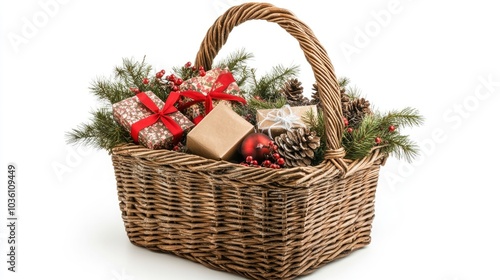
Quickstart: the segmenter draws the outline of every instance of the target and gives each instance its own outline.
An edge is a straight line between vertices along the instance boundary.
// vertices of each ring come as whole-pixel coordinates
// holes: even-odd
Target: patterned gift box
[[[291,107],[288,105],[286,105],[281,108],[277,109],[267,109],[257,110],[256,118],[258,131],[267,134],[272,138],[273,138],[293,128],[306,127],[301,118],[311,111],[313,115],[317,116],[317,110],[316,105]]]
[[[210,98],[212,103],[211,106],[214,107],[220,103],[224,103],[227,105],[232,105],[231,101],[246,103],[239,88],[232,75],[228,69],[214,68],[214,69],[207,71],[205,76],[198,76],[187,80],[182,83],[179,88],[182,96],[184,96],[182,101],[185,105],[180,107],[181,111],[190,119],[197,123],[202,119],[198,118],[197,117],[206,115],[206,107],[204,103],[205,99],[209,93],[212,93],[218,89],[223,89],[218,93],[226,96],[214,96]],[[201,93],[195,101],[194,99],[183,95],[187,92]]]
[[[136,123],[155,114],[142,103],[137,95],[113,104],[113,115],[116,121],[131,132],[132,126]],[[138,136],[138,142],[148,148],[153,149],[169,149],[172,147],[174,140],[174,134],[166,127],[164,123],[158,120],[158,121],[140,130]],[[190,120],[179,111],[176,111],[167,115],[170,118],[175,121],[185,134],[195,125]],[[154,103],[158,109],[164,108],[165,103],[152,92],[147,92],[143,93]]]

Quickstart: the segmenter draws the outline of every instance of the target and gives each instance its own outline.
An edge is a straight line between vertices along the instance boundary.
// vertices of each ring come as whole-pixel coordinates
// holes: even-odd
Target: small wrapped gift
[[[188,152],[207,158],[218,160],[230,160],[235,158],[242,141],[246,136],[254,131],[254,126],[232,110],[232,108],[221,102],[194,128],[187,134],[187,146]]]
[[[291,107],[288,105],[286,105],[281,108],[277,109],[267,109],[257,110],[256,119],[257,123],[257,127],[260,132],[267,134],[272,138],[273,138],[293,128],[306,127],[306,126],[302,120],[302,116],[304,116],[308,112],[312,111],[313,115],[317,115],[317,110],[316,105],[309,106],[305,106]]]
[[[188,118],[178,111],[174,105],[179,98],[179,94],[174,92],[171,93],[165,103],[152,92],[141,92],[135,96],[113,104],[113,115],[117,122],[127,129],[136,143],[139,143],[150,149],[169,149],[182,138],[183,134],[189,131],[194,125]]]
[[[217,104],[221,102],[229,104],[232,101],[238,102],[246,104],[246,100],[241,95],[240,89],[231,73],[226,69],[215,68],[206,72],[205,76],[198,76],[185,81],[180,86],[180,94],[183,98],[182,103],[178,108],[183,112],[196,124],[198,124],[204,116],[208,114]]]

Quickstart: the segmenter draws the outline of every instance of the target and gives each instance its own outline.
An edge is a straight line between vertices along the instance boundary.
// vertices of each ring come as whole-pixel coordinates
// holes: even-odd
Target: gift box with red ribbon
[[[218,103],[223,102],[230,104],[232,102],[238,102],[242,104],[246,104],[246,100],[241,96],[241,92],[232,74],[227,69],[215,68],[214,69],[207,71],[205,75],[194,77],[183,82],[180,86],[180,92],[182,103],[178,108],[196,124],[198,124]]]
[[[150,149],[169,149],[181,139],[194,125],[189,119],[180,112],[174,105],[179,99],[179,93],[175,92],[171,93],[165,103],[152,92],[141,92],[135,96],[113,104],[113,115],[117,122],[118,122],[130,132],[134,141],[141,144]]]

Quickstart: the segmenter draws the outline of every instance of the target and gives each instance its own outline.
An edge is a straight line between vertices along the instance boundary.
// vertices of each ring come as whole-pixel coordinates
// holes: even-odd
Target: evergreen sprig
[[[260,97],[260,99],[265,100],[272,102],[275,102],[282,97],[279,91],[283,84],[289,79],[297,75],[299,71],[299,67],[295,65],[289,67],[285,67],[281,65],[279,65],[272,68],[271,72],[264,75],[258,78],[256,73],[256,69],[251,69],[251,75],[249,83],[250,90],[246,91],[250,94],[255,97]]]
[[[287,103],[287,99],[282,96],[281,96],[276,99],[276,100],[271,102],[271,101],[254,98],[248,99],[248,103],[250,107],[256,110],[267,109],[273,109],[280,108],[286,105]]]
[[[349,132],[348,130],[344,131],[342,142],[346,152],[346,158],[355,159],[361,158],[369,154],[372,149],[379,145],[383,153],[391,154],[399,159],[403,158],[410,162],[418,155],[418,146],[414,142],[410,140],[408,135],[401,135],[400,128],[416,126],[423,124],[423,118],[415,108],[404,108],[404,109],[391,111],[385,114],[375,113],[364,117],[359,127]],[[380,143],[377,143],[377,138]]]
[[[111,152],[111,149],[116,146],[123,143],[129,143],[133,142],[129,132],[128,132],[114,120],[110,109],[106,108],[101,108],[91,113],[93,115],[90,123],[80,125],[75,129],[67,133],[67,143],[81,144],[97,148],[101,148]]]
[[[384,114],[376,113],[365,116],[359,126],[351,131],[345,130],[343,133],[342,144],[346,152],[345,158],[354,160],[362,158],[368,155],[372,150],[378,146],[384,153],[393,155],[399,159],[404,159],[410,162],[419,154],[418,146],[410,139],[408,135],[401,135],[399,128],[417,126],[423,124],[423,117],[419,115],[418,110],[411,108],[405,108],[399,111],[394,110]],[[321,138],[321,147],[316,151],[314,161],[316,164],[322,161],[324,153],[326,149],[326,141],[324,117],[321,109],[316,116],[311,113],[306,114],[303,118],[304,123]],[[378,137],[381,143],[375,142]],[[394,130],[389,129],[392,125]]]
[[[122,65],[114,67],[114,78],[98,78],[91,83],[90,90],[103,103],[101,107],[91,113],[92,117],[90,122],[85,124],[80,124],[77,128],[72,130],[66,134],[67,142],[77,144],[82,144],[104,149],[110,152],[113,147],[120,144],[133,142],[128,132],[114,120],[111,108],[112,104],[137,95],[132,89],[136,89],[136,91],[152,91],[164,101],[168,95],[170,89],[161,84],[155,77],[149,76],[153,68],[145,62],[145,57],[141,62],[126,58],[122,60]],[[147,84],[144,80],[147,79]]]
[[[241,87],[244,86],[248,79],[251,77],[252,73],[251,69],[247,65],[248,61],[254,58],[253,54],[248,52],[244,49],[240,49],[230,54],[225,58],[216,63],[215,64],[214,68],[225,68],[227,67],[232,74],[235,79],[237,84]]]
[[[152,66],[147,64],[144,57],[141,61],[137,61],[132,58],[123,58],[121,66],[116,66],[114,70],[114,77],[110,78],[100,77],[91,82],[90,90],[97,98],[109,105],[118,102],[127,98],[132,97],[137,93],[131,89],[136,89],[143,92],[150,91],[154,92],[159,98],[165,101],[170,91],[169,87],[164,87],[166,86],[158,81],[155,76],[151,76]],[[145,77],[149,83],[145,83]]]

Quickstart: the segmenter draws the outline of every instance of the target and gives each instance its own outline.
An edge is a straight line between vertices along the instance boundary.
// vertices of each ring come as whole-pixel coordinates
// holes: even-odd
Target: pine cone
[[[318,86],[315,82],[313,85],[311,97],[311,101],[310,103],[314,105],[314,104],[318,106],[317,107],[321,108],[321,100],[319,96]]]
[[[295,167],[299,166],[303,167],[311,165],[314,155],[315,150],[320,147],[320,137],[316,136],[315,132],[311,132],[307,129],[301,127],[290,130],[278,136],[273,140],[278,147],[278,152],[282,158],[285,158],[285,167]]]
[[[318,86],[315,82],[313,85],[311,97],[312,97],[310,104],[315,105],[313,104],[317,105],[320,109],[322,107],[321,100],[319,96],[319,91]],[[344,95],[346,90],[345,87],[341,86],[340,88],[341,96],[343,96]]]
[[[341,100],[343,116],[348,120],[349,126],[354,128],[358,127],[362,120],[366,115],[371,115],[372,113],[370,106],[370,102],[363,98],[352,98],[343,93]]]
[[[286,97],[287,101],[288,104],[293,107],[294,106],[304,106],[309,105],[309,100],[303,96],[303,90],[302,83],[296,79],[289,79],[282,88],[281,90],[281,94]]]

